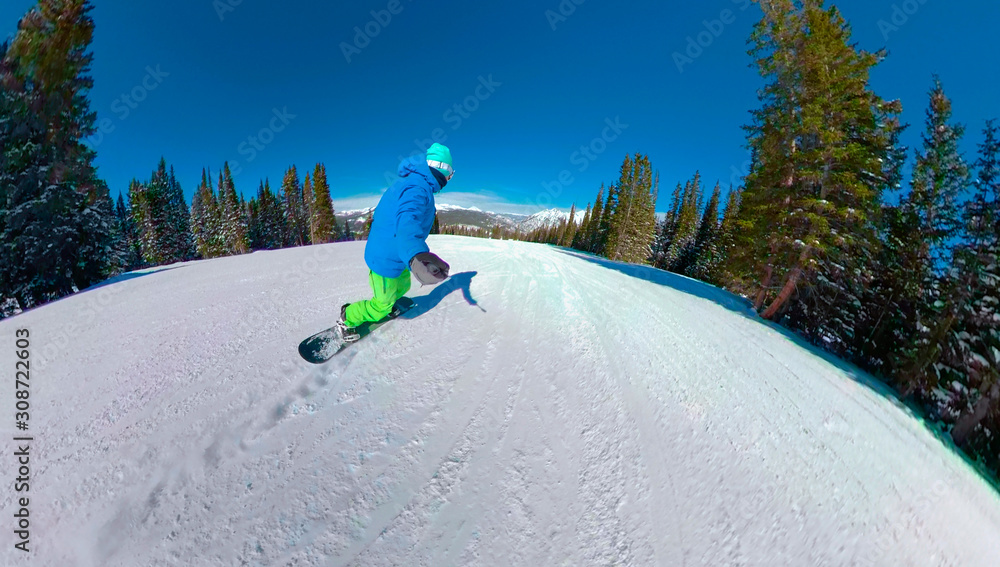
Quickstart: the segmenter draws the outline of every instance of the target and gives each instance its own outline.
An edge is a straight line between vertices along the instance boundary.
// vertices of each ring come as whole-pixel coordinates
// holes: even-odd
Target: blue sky
[[[602,182],[614,181],[625,153],[647,152],[665,187],[657,209],[667,209],[671,187],[700,170],[708,183],[737,181],[748,156],[742,130],[761,84],[746,54],[746,40],[760,11],[747,0],[667,1],[560,0],[481,2],[390,0],[331,2],[240,0],[177,0],[169,3],[102,0],[96,3],[92,106],[106,130],[94,139],[100,171],[115,197],[133,177],[147,179],[162,154],[174,166],[189,199],[205,166],[217,173],[227,159],[235,171],[237,187],[249,197],[264,176],[276,187],[289,164],[303,172],[321,161],[326,164],[335,203],[340,209],[373,204],[400,160],[436,136],[452,148],[457,175],[438,201],[515,212],[588,204]],[[910,129],[905,142],[917,146],[933,72],[939,74],[954,102],[956,119],[969,127],[964,150],[971,159],[986,118],[1000,117],[1000,35],[995,32],[1000,2],[976,0],[956,4],[938,0],[844,0],[836,3],[851,22],[859,47],[872,50],[887,46],[892,55],[873,74],[873,87],[882,97],[902,99]],[[0,6],[0,35],[9,36],[33,0],[4,0]]]

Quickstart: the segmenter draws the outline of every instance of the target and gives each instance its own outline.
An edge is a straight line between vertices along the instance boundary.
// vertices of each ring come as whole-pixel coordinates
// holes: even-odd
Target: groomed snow
[[[903,409],[843,367],[756,320],[740,300],[705,285],[647,269],[615,265],[547,246],[438,236],[430,239],[432,249],[452,264],[453,279],[438,288],[414,287],[415,317],[394,322],[323,366],[310,366],[296,357],[299,340],[333,323],[340,305],[368,293],[362,243],[327,245],[191,263],[124,278],[0,323],[2,365],[13,370],[14,329],[29,328],[32,335],[31,553],[13,549],[13,371],[1,389],[4,443],[0,464],[7,486],[0,494],[1,564],[43,566],[419,565],[910,566],[996,566],[1000,551],[1000,498]]]

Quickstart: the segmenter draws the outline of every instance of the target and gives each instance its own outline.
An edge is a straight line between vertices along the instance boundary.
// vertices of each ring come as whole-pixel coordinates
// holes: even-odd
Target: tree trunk
[[[778,313],[791,297],[795,290],[798,282],[802,275],[803,271],[800,267],[796,266],[789,275],[781,291],[778,296],[761,316],[762,318],[770,320]]]
[[[759,312],[762,310],[773,275],[773,266],[768,265],[765,271],[765,275],[761,283],[761,288],[755,299],[754,304],[755,311]]]
[[[781,291],[778,296],[761,316],[765,319],[772,319],[785,305],[792,296],[800,279],[804,273],[803,266],[807,261],[811,249],[807,246],[803,251],[796,265],[789,274]]]
[[[1000,400],[1000,381],[996,381],[987,395],[983,396],[976,404],[971,412],[963,414],[957,421],[951,432],[952,437],[956,445],[963,446],[967,441],[969,436],[976,427],[986,418],[990,411]]]

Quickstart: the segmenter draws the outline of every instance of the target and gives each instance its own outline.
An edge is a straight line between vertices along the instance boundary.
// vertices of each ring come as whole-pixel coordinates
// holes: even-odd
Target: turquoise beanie
[[[434,168],[441,172],[447,179],[454,174],[454,170],[452,166],[452,156],[449,148],[439,143],[434,143],[427,151],[427,161],[429,166]]]

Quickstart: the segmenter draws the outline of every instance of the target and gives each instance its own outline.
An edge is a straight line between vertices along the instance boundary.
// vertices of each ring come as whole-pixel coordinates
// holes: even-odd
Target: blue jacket
[[[425,241],[432,228],[436,212],[434,194],[440,191],[442,186],[431,172],[423,155],[406,159],[400,165],[398,173],[400,177],[382,196],[375,210],[365,250],[365,261],[372,271],[385,278],[396,278],[409,267],[409,262],[415,255],[430,251]]]

